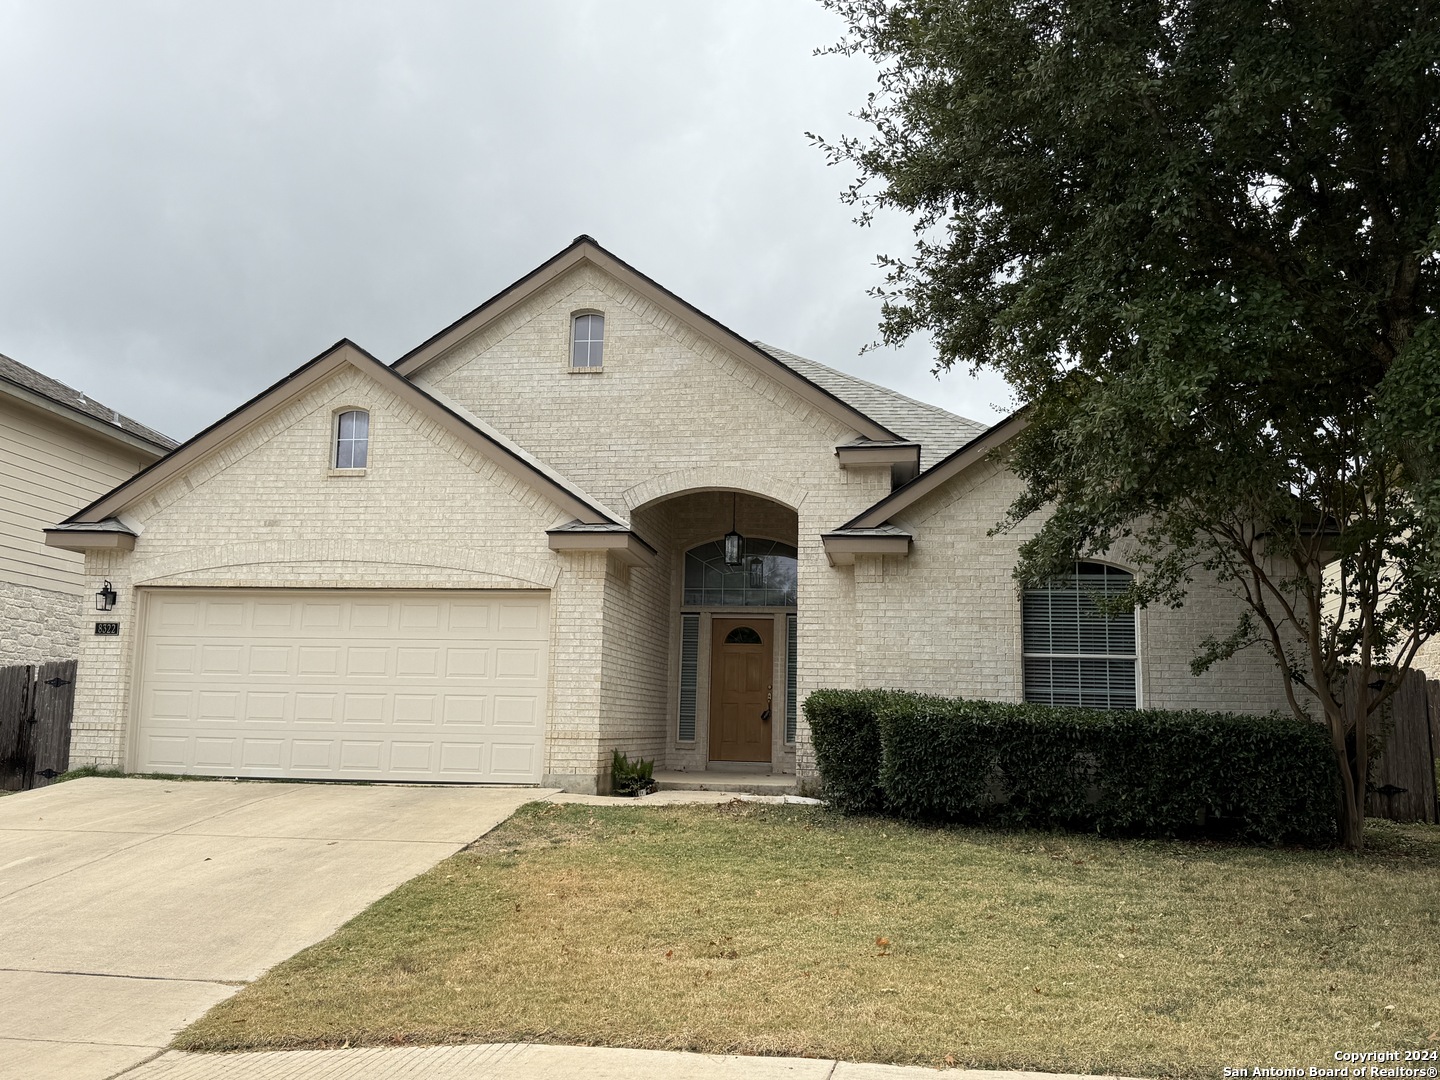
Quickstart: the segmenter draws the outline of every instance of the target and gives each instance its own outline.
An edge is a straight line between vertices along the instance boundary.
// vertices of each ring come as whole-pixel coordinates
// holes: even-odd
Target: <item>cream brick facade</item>
[[[655,759],[659,768],[707,768],[710,611],[702,611],[697,730],[693,742],[677,739],[684,552],[737,526],[745,535],[793,544],[798,551],[798,701],[820,687],[893,686],[1015,700],[1020,696],[1019,602],[1010,576],[1020,535],[987,536],[1016,492],[1014,476],[991,464],[976,465],[895,519],[916,538],[910,557],[860,555],[852,566],[831,566],[821,537],[891,493],[890,466],[841,468],[834,448],[862,436],[865,423],[721,337],[696,330],[698,317],[595,261],[581,261],[449,342],[410,377],[414,386],[509,440],[655,549],[653,560],[636,564],[601,550],[552,550],[547,533],[573,520],[561,497],[481,440],[462,438],[388,373],[347,365],[256,410],[254,421],[176,455],[185,463],[159,485],[117,501],[116,518],[135,535],[133,551],[89,551],[85,565],[90,592],[108,578],[120,593],[116,637],[83,637],[72,761],[127,765],[134,712],[132,689],[147,595],[160,588],[544,589],[549,595],[549,677],[544,780],[575,790],[605,789],[612,749]],[[1140,622],[1144,704],[1267,710],[1279,702],[1272,668],[1249,656],[1199,680],[1187,672],[1197,642],[1233,617],[1233,602],[1218,590],[1201,588],[1181,612],[1144,612]],[[815,764],[802,716],[794,745],[784,743],[784,609],[755,609],[752,617],[776,620],[772,768],[809,776]],[[330,467],[334,416],[347,407],[370,412],[370,459],[363,475],[338,475]],[[567,364],[571,316],[581,310],[605,314],[605,364],[601,371],[572,372]]]

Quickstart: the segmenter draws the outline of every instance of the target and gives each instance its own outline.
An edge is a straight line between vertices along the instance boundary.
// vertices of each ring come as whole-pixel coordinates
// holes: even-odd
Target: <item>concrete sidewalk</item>
[[[124,1080],[400,1080],[423,1077],[428,1080],[726,1080],[1017,1080],[1061,1080],[1060,1074],[965,1070],[943,1070],[801,1058],[722,1056],[630,1049],[519,1044],[476,1045],[268,1052],[214,1055],[171,1052],[124,1074]]]

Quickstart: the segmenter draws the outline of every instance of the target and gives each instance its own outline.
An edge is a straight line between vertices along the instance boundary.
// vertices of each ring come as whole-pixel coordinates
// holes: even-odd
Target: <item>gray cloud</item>
[[[932,379],[928,344],[857,356],[876,331],[876,251],[905,252],[911,235],[901,220],[861,230],[837,198],[847,176],[827,166],[802,133],[846,131],[873,78],[864,61],[811,55],[840,34],[839,21],[810,0],[732,0],[724,5],[665,2],[302,2],[229,4],[35,1],[0,5],[0,350],[168,433],[185,438],[344,335],[392,360],[585,232],[731,328],[985,421],[1012,404],[1001,380],[955,372]]]

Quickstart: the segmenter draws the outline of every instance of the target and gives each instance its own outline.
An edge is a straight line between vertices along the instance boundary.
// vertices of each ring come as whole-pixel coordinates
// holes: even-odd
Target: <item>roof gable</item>
[[[981,460],[1022,432],[1029,424],[1029,407],[1018,410],[1000,421],[843,525],[835,532],[840,533],[879,529],[887,525],[893,517],[931,493]]]
[[[235,437],[346,364],[383,383],[393,393],[472,445],[512,474],[540,489],[557,505],[583,523],[617,525],[621,519],[491,429],[420,388],[347,339],[342,340],[171,452],[166,456],[66,520],[66,525],[99,523],[113,517],[186,470],[192,463]]]
[[[394,363],[394,370],[409,379],[463,341],[476,334],[580,264],[587,262],[618,280],[682,322],[701,337],[716,344],[806,400],[809,404],[870,439],[895,440],[896,433],[830,390],[729,329],[600,246],[589,236],[581,236],[561,252],[404,356]]]

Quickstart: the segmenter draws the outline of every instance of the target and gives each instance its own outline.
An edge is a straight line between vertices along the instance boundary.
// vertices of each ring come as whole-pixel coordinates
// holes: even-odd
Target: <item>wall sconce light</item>
[[[117,595],[110,581],[106,580],[101,590],[96,593],[96,611],[110,611],[116,603]]]

